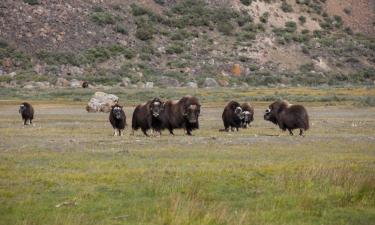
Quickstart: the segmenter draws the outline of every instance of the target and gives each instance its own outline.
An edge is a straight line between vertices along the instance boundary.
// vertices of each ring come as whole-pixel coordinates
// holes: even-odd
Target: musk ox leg
[[[290,135],[293,136],[294,135],[291,129],[288,129]]]
[[[300,131],[299,135],[303,137],[305,137],[304,132],[303,134],[303,129],[300,129]]]
[[[169,131],[171,135],[174,135],[173,130],[172,128],[168,128]]]
[[[24,119],[24,125],[27,125],[27,119]]]
[[[148,133],[147,135],[147,130],[145,129],[141,129],[145,136],[149,137]]]
[[[191,136],[192,134],[190,129],[187,129],[187,135]]]
[[[114,129],[114,133],[113,136],[117,136],[117,129]]]

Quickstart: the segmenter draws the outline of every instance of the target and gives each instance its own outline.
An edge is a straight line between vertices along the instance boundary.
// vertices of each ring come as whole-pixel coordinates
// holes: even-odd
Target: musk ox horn
[[[241,107],[237,107],[235,110],[236,115],[237,114],[242,113],[242,108]]]
[[[191,105],[187,108],[189,108],[193,110],[195,110],[197,107],[197,105]]]

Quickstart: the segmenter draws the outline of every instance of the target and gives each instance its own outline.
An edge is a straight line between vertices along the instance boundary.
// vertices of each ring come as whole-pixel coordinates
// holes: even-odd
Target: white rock
[[[86,110],[89,112],[110,112],[112,106],[118,103],[119,98],[116,95],[104,93],[105,92],[96,92],[92,98],[91,98],[86,107]]]
[[[145,87],[146,88],[150,88],[151,90],[154,86],[154,83],[152,82],[146,82]]]
[[[206,78],[204,82],[204,86],[209,88],[210,87],[219,87],[219,85],[217,81],[213,78]]]

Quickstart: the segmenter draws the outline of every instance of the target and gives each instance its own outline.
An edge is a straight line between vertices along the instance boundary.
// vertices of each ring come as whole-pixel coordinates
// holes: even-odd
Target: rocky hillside
[[[49,82],[55,84],[59,77],[59,85],[63,79],[87,80],[92,84],[119,84],[143,87],[147,81],[149,86],[204,86],[291,85],[324,85],[373,84],[375,79],[375,1],[369,0],[218,0],[143,0],[139,1],[105,0],[1,0],[0,5],[0,79],[2,86],[27,85],[31,81]]]

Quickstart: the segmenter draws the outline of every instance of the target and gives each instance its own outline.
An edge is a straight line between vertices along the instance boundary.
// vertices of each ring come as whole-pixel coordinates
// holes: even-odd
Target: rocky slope
[[[375,54],[374,28],[375,16],[375,2],[371,0],[287,0],[283,1],[263,0],[208,0],[204,1],[194,0],[181,1],[173,0],[144,0],[140,1],[102,0],[2,0],[0,4],[0,82],[21,84],[30,81],[47,81],[55,83],[58,77],[85,80],[98,84],[116,84],[125,79],[124,83],[138,83],[141,88],[147,82],[152,82],[159,86],[177,86],[197,83],[202,86],[263,85],[374,84]]]

